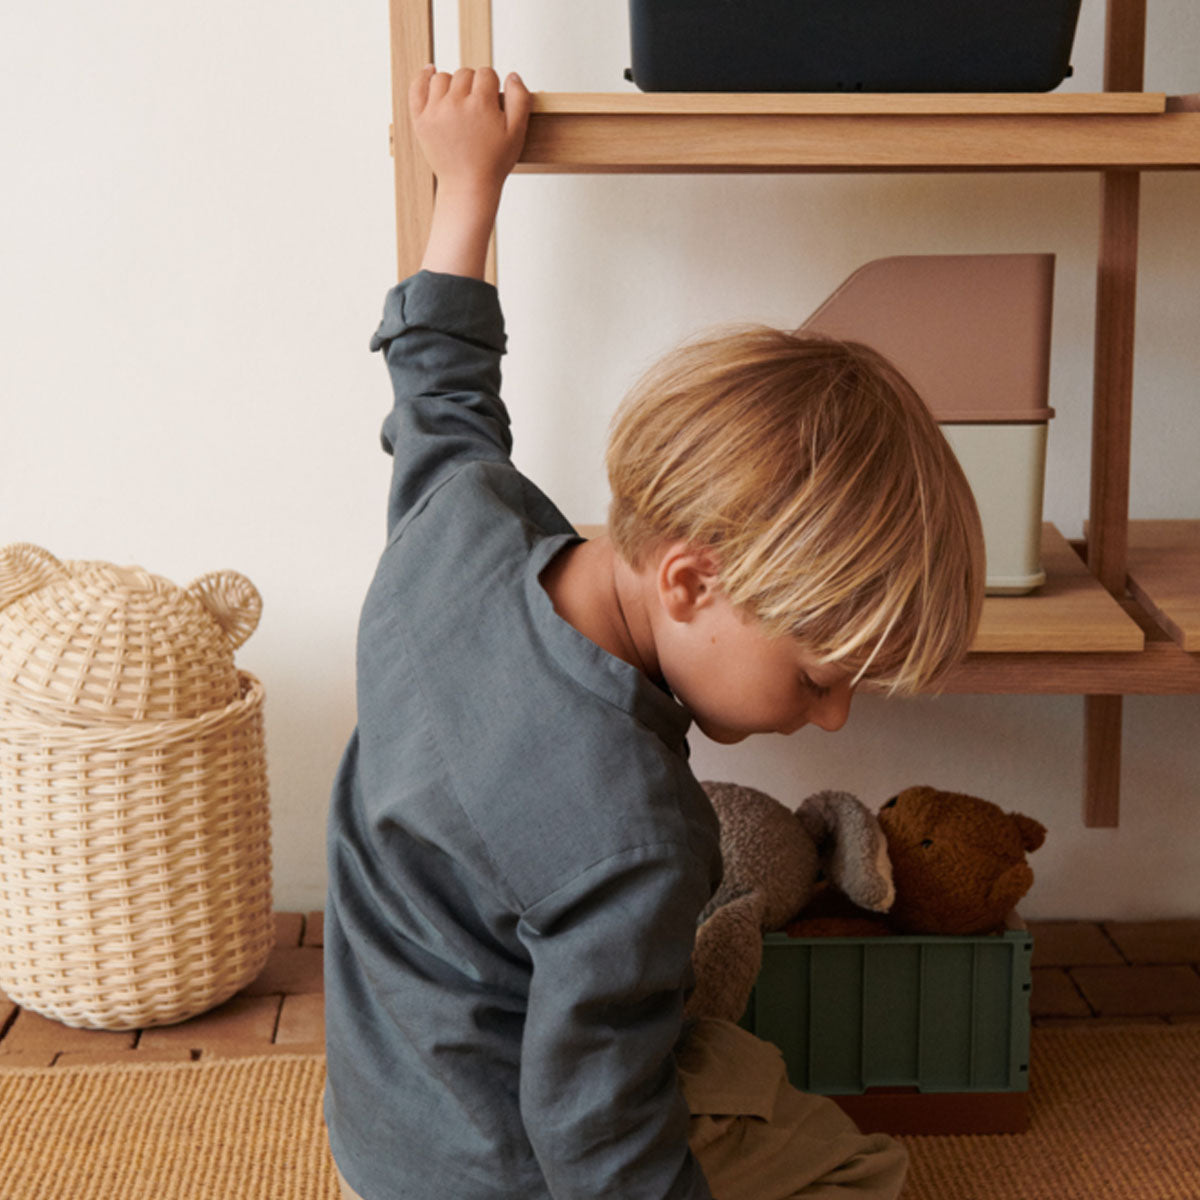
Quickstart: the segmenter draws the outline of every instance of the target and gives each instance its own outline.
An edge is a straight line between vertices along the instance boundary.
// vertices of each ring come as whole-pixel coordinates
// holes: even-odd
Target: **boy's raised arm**
[[[497,73],[490,68],[463,68],[451,75],[426,65],[409,90],[410,111],[417,139],[437,181],[433,219],[422,266],[425,270],[478,278],[484,277],[487,249],[505,180],[517,162],[524,140],[531,102],[530,94],[517,74],[508,75],[501,95]]]
[[[388,534],[419,501],[466,461],[507,459],[511,449],[507,414],[499,398],[500,360],[506,343],[495,289],[484,283],[486,253],[504,182],[521,151],[530,103],[529,94],[517,75],[509,75],[502,98],[496,73],[489,69],[458,71],[452,76],[427,66],[410,87],[410,110],[415,133],[438,181],[433,220],[421,271],[390,290],[371,348],[384,351],[396,401],[382,429],[383,445],[395,458],[389,501]]]

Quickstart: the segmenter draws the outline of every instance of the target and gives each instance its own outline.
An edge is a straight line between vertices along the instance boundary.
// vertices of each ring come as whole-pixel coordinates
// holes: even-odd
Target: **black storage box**
[[[1081,0],[629,0],[633,67],[626,74],[642,91],[749,92],[1033,92],[1053,90],[1072,71],[1069,63]]]

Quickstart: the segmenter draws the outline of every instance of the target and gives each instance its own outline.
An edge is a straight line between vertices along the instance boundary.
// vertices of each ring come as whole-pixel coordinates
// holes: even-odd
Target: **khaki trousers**
[[[715,1200],[897,1200],[907,1171],[907,1150],[884,1134],[863,1135],[832,1099],[800,1092],[788,1083],[782,1055],[776,1047],[727,1022],[705,1019],[698,1022],[676,1056],[683,1090],[692,1114],[689,1143],[703,1170]]]
[[[689,1142],[717,1200],[896,1200],[902,1188],[907,1166],[907,1151],[883,1134],[864,1135],[831,1099],[798,1092],[788,1083],[782,1056],[776,1047],[727,1022],[705,1019],[698,1021],[676,1056],[682,1087],[692,1113]],[[363,1200],[345,1182],[338,1173],[343,1200]]]

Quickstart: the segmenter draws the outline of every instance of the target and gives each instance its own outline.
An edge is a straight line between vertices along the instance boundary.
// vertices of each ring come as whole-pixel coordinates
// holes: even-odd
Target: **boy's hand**
[[[428,65],[414,81],[408,96],[415,135],[438,181],[433,221],[422,265],[426,270],[483,278],[487,249],[505,179],[518,160],[523,145],[531,102],[530,94],[517,74],[509,74],[501,98],[498,75],[491,68],[461,69],[452,76]]]
[[[414,80],[409,93],[410,110],[417,138],[442,190],[481,189],[498,192],[520,156],[532,97],[517,74],[508,75],[501,99],[498,76],[492,68],[460,69],[451,75],[429,66]]]

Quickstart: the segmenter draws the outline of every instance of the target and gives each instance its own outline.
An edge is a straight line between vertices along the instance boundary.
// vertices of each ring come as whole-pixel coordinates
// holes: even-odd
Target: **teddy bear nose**
[[[882,807],[885,808],[891,808],[896,806],[898,799],[898,795],[888,800]]]

